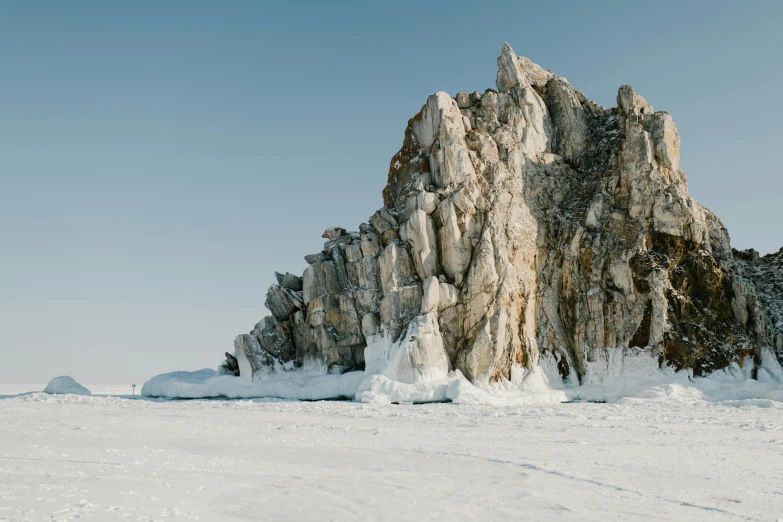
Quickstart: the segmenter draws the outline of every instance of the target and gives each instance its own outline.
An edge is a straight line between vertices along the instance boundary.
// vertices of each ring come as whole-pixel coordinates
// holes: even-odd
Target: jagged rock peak
[[[654,112],[651,105],[649,105],[643,97],[634,91],[630,85],[623,85],[618,90],[617,101],[618,107],[624,115],[629,116],[631,115],[642,118],[646,115],[650,115]]]
[[[509,44],[505,42],[500,55],[497,60],[498,66],[498,71],[496,81],[496,87],[499,92],[505,92],[515,87],[525,87],[529,84],[526,77],[523,72],[518,58]]]
[[[780,317],[781,274],[778,258],[765,259],[732,252],[727,231],[716,216],[689,196],[685,174],[679,170],[680,138],[671,116],[657,111],[628,86],[619,87],[616,108],[605,109],[592,102],[563,79],[520,56],[506,43],[498,59],[497,90],[449,95],[443,91],[429,96],[419,113],[409,120],[402,146],[390,162],[383,206],[353,233],[341,227],[327,228],[323,250],[305,257],[308,264],[302,278],[286,273],[269,289],[265,302],[272,314],[235,340],[236,362],[227,360],[226,370],[259,379],[270,373],[314,368],[338,372],[364,369],[410,383],[456,369],[469,379],[510,379],[512,369],[541,366],[549,376],[572,384],[598,381],[631,351],[646,352],[674,370],[705,374],[734,363],[757,371],[765,349],[783,358],[783,322]]]
[[[552,72],[544,69],[526,57],[517,56],[509,44],[505,42],[500,55],[497,60],[498,64],[498,71],[496,79],[496,85],[498,92],[505,92],[517,86],[522,87],[531,85],[537,88],[542,88],[546,85],[548,81],[556,77]]]

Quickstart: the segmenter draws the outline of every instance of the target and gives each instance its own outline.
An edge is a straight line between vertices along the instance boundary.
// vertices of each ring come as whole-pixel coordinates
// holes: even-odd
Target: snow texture
[[[691,387],[683,377],[680,385],[672,383],[646,386],[648,398],[624,398],[610,404],[580,403],[483,406],[466,404],[385,405],[350,402],[291,402],[276,400],[219,400],[173,401],[94,396],[32,394],[0,400],[0,517],[1,521],[130,520],[198,520],[216,522],[243,520],[338,520],[342,521],[443,520],[538,520],[622,521],[633,520],[774,521],[783,517],[783,403],[764,399],[705,401],[710,386]],[[544,372],[523,378],[529,387],[543,384]]]
[[[91,391],[80,384],[70,376],[61,376],[52,379],[44,389],[43,392],[50,394],[66,394],[87,395],[91,395]]]
[[[332,374],[300,372],[278,373],[269,375],[263,380],[254,382],[247,378],[219,375],[214,370],[204,369],[191,372],[182,371],[159,375],[146,382],[142,388],[142,396],[186,399],[223,397],[235,399],[242,398],[275,397],[299,400],[312,400],[353,398],[359,383],[364,377],[364,372],[354,372],[343,374]]]

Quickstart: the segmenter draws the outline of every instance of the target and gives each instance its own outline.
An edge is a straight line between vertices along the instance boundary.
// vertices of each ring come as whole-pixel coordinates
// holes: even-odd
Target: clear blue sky
[[[266,312],[262,303],[275,270],[302,273],[304,255],[320,250],[323,228],[339,225],[354,229],[380,206],[389,160],[402,143],[404,128],[432,91],[481,91],[494,86],[496,58],[505,39],[519,53],[564,77],[597,103],[613,107],[618,86],[629,83],[657,109],[671,112],[683,138],[681,167],[687,172],[692,195],[722,218],[736,247],[771,252],[783,245],[783,181],[778,154],[783,143],[781,89],[783,74],[783,2],[681,1],[671,2],[386,2],[59,2],[6,1],[0,7],[0,383],[37,383],[65,373],[84,383],[139,383],[159,372],[216,366],[238,333],[248,332]]]

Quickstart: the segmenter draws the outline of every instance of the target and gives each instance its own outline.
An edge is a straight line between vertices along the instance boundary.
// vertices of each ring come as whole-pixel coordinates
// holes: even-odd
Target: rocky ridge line
[[[515,54],[507,43],[498,59],[497,90],[457,94],[435,93],[408,123],[402,147],[391,160],[383,206],[353,233],[339,227],[326,229],[323,251],[305,257],[309,265],[302,276],[276,274],[278,283],[268,289],[265,305],[272,314],[235,340],[235,362],[229,357],[224,371],[258,380],[271,373],[305,370],[389,372],[405,382],[417,382],[432,374],[458,370],[469,379],[509,379],[513,367],[532,368],[544,363],[556,369],[566,383],[591,383],[609,364],[614,350],[636,349],[650,352],[664,365],[702,375],[734,364],[759,366],[762,349],[771,349],[783,359],[780,255],[764,262],[731,251],[728,233],[717,217],[689,196],[684,172],[679,170],[680,138],[671,116],[657,111],[627,85],[619,88],[616,108],[605,109],[589,101],[564,79]]]

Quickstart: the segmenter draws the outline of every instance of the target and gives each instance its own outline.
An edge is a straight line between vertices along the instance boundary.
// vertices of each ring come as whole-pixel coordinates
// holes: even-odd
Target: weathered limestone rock
[[[230,352],[225,352],[226,361],[222,366],[225,371],[235,376],[240,376],[239,368],[239,364],[235,356],[229,353]]]
[[[415,283],[415,273],[409,252],[403,246],[392,243],[385,248],[379,258],[380,276],[381,285],[384,295],[388,295],[393,291],[398,288],[410,285]]]
[[[259,342],[260,347],[277,359],[283,361],[289,361],[295,359],[295,350],[288,330],[284,324],[279,321],[273,316],[267,316],[257,324],[251,334],[256,336]]]
[[[283,321],[287,319],[293,311],[304,306],[298,293],[286,288],[277,285],[273,285],[268,289],[265,305],[279,321]]]
[[[339,227],[333,227],[326,229],[322,235],[323,238],[330,239],[335,239],[342,236],[346,235],[346,229]]]
[[[234,343],[235,353],[238,363],[240,375],[245,376],[250,376],[251,380],[256,381],[261,379],[273,371],[275,367],[275,359],[268,353],[261,348],[257,338],[254,335],[244,334],[237,336]]]
[[[458,297],[458,293],[456,288],[452,285],[444,282],[439,282],[439,309],[442,310],[456,305]]]
[[[436,194],[429,192],[420,192],[417,199],[418,208],[427,214],[430,214],[438,208],[439,200]]]
[[[312,264],[305,270],[303,278],[303,296],[304,304],[308,305],[313,298],[317,296],[330,295],[338,295],[341,289],[334,263],[330,260]]]
[[[553,151],[562,156],[569,163],[576,164],[584,151],[588,140],[588,131],[587,116],[574,90],[564,79],[553,77],[546,84],[546,101],[555,131]]]
[[[321,252],[319,253],[307,255],[304,257],[305,261],[309,264],[313,264],[328,260],[329,256]]]
[[[664,112],[657,112],[645,120],[645,127],[650,133],[652,139],[655,144],[655,155],[657,160],[663,167],[671,169],[675,171],[678,169],[680,156],[679,152],[680,144],[680,140],[678,132],[670,115]]]
[[[416,210],[403,225],[400,230],[400,238],[406,242],[413,253],[414,262],[418,276],[422,281],[428,277],[437,275],[440,271],[437,255],[437,240],[432,219],[422,210]]]
[[[445,274],[453,281],[460,285],[471,259],[473,239],[477,239],[480,229],[480,223],[475,219],[473,214],[462,212],[460,208],[455,201],[456,197],[449,197],[441,202],[436,212],[436,218],[440,226],[438,230],[438,242],[440,246],[440,260]]]
[[[527,58],[523,57],[518,57],[520,68],[528,83],[539,89],[543,89],[546,84],[550,79],[556,76],[550,71],[544,69]]]
[[[762,257],[753,249],[740,252],[733,251],[735,258],[743,269],[746,276],[754,283],[759,299],[758,303],[751,302],[746,305],[752,307],[754,316],[764,315],[767,319],[763,326],[764,328],[763,335],[768,340],[779,359],[783,360],[783,247],[778,252],[769,254]],[[737,296],[747,293],[747,288],[732,288]],[[743,309],[734,311],[738,315],[742,314]]]
[[[279,281],[279,286],[295,291],[302,291],[303,287],[303,281],[302,277],[296,276],[290,273],[286,273]]]
[[[436,277],[432,276],[425,280],[423,286],[423,292],[421,308],[421,314],[426,314],[438,311],[440,306],[440,288],[439,283]]]
[[[617,98],[618,107],[621,113],[626,119],[629,118],[636,123],[640,123],[645,117],[653,114],[652,108],[641,95],[633,91],[632,87],[628,85],[624,85],[619,88]]]
[[[422,293],[422,286],[418,284],[412,284],[407,286],[397,287],[384,294],[380,304],[380,313],[382,328],[388,331],[391,338],[396,340],[407,325],[414,316],[418,315],[421,309]]]
[[[498,70],[496,82],[497,88],[499,92],[504,92],[516,87],[524,87],[528,85],[527,77],[523,74],[521,65],[515,53],[508,43],[504,43],[500,56],[497,61],[498,63]]]
[[[329,240],[325,242],[323,252],[329,256],[331,252],[334,248],[343,248],[352,243],[354,238],[351,236],[346,234]]]
[[[383,371],[385,376],[409,383],[456,368],[472,380],[509,378],[514,366],[533,368],[544,357],[554,361],[562,378],[574,384],[599,380],[617,350],[643,350],[658,358],[659,364],[702,375],[735,363],[758,369],[762,350],[770,348],[783,360],[783,252],[764,257],[731,249],[728,234],[719,219],[689,196],[684,172],[679,171],[680,137],[670,115],[657,111],[629,86],[619,87],[616,107],[606,109],[591,102],[562,78],[519,56],[505,43],[498,60],[497,89],[481,93],[433,94],[408,124],[401,149],[391,159],[383,206],[354,232],[336,226],[324,231],[324,251],[304,257],[308,264],[302,278],[286,273],[268,290],[266,304],[273,315],[262,320],[251,333],[235,339],[236,363],[240,374],[257,380],[272,372],[310,369]]]

